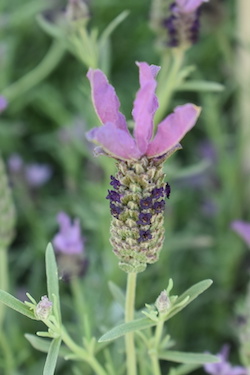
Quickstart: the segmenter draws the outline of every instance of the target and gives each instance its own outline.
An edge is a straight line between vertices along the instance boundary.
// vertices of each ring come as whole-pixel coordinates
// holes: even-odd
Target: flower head
[[[198,39],[200,23],[199,21],[200,11],[200,7],[203,2],[207,2],[209,0],[177,0],[171,4],[169,8],[170,14],[171,15],[163,20],[163,26],[165,26],[168,31],[169,37],[169,45],[173,47],[184,46],[194,44]]]
[[[144,62],[138,62],[140,87],[136,95],[132,115],[135,123],[134,134],[134,138],[130,133],[127,126],[126,120],[123,114],[119,112],[120,102],[113,87],[109,83],[104,73],[97,69],[96,70],[90,69],[87,76],[90,81],[92,92],[92,97],[95,109],[103,125],[90,130],[87,134],[88,140],[95,142],[101,147],[101,152],[106,154],[119,160],[138,160],[145,155],[149,159],[163,156],[172,150],[180,148],[179,142],[184,136],[195,124],[200,112],[200,108],[192,104],[187,104],[176,107],[173,113],[168,116],[159,124],[155,137],[153,137],[153,123],[154,115],[158,107],[158,102],[155,92],[157,84],[155,78],[160,68],[154,65],[149,65]],[[97,149],[99,154],[100,149]]]
[[[220,361],[215,363],[208,363],[204,365],[204,369],[208,374],[215,375],[245,375],[247,374],[247,370],[243,367],[239,366],[233,366],[227,361],[229,352],[229,348],[225,345],[220,352],[219,354],[218,352],[218,357]]]
[[[241,238],[245,241],[248,246],[250,246],[250,223],[239,220],[238,220],[231,222],[231,227],[235,232],[239,234]]]
[[[66,213],[62,212],[58,214],[57,219],[60,228],[58,233],[54,236],[53,242],[56,251],[67,254],[78,254],[83,252],[84,248],[84,240],[81,234],[80,223],[76,218],[72,224],[70,217]]]

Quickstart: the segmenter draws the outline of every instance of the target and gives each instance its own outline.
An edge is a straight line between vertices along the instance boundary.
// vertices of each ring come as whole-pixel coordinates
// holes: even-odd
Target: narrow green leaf
[[[188,81],[183,83],[176,88],[176,90],[181,91],[190,91],[209,92],[220,92],[224,90],[224,86],[221,84],[214,82],[198,80],[191,80],[193,81]]]
[[[111,281],[109,281],[108,285],[111,293],[115,301],[118,302],[124,309],[125,303],[125,296],[123,292],[116,284]]]
[[[25,337],[29,342],[32,346],[35,349],[45,353],[48,353],[50,347],[51,341],[51,340],[46,339],[35,336],[37,335],[25,334]],[[59,356],[64,358],[66,356],[70,355],[71,352],[66,348],[61,346],[59,352]]]
[[[61,338],[57,338],[52,340],[50,345],[44,368],[43,373],[43,375],[54,375],[57,360],[61,343]]]
[[[102,336],[98,341],[99,342],[109,341],[114,340],[130,332],[142,330],[153,326],[157,324],[151,320],[147,318],[141,318],[136,320],[135,320],[128,323],[124,323],[120,325],[113,328]]]
[[[186,364],[196,364],[215,363],[219,361],[218,356],[210,355],[212,354],[200,353],[188,353],[176,351],[164,351],[166,352],[159,353],[159,359],[163,360],[176,362]]]
[[[183,364],[185,365],[174,366],[176,367],[171,367],[169,373],[168,371],[168,375],[185,375],[189,374],[194,371],[200,367],[201,367],[201,364]]]
[[[0,301],[5,304],[5,305],[22,314],[33,320],[37,320],[33,312],[33,311],[30,310],[28,306],[8,293],[2,290],[0,290]]]
[[[60,320],[61,320],[60,306],[59,301],[60,301],[59,294],[58,272],[57,267],[56,261],[53,248],[51,244],[52,243],[49,243],[46,250],[46,269],[47,283],[48,297],[50,301],[55,302],[53,301],[56,300],[56,305],[53,303],[53,310],[56,317]],[[53,294],[55,297],[57,298],[53,298]]]
[[[173,310],[166,314],[166,320],[170,319],[173,316],[183,309],[208,288],[209,288],[212,283],[212,280],[208,279],[209,280],[204,280],[194,285],[187,290],[181,295],[176,300],[174,305],[171,310]],[[184,301],[187,297],[189,297],[188,301],[184,304],[180,306],[177,305]]]
[[[43,16],[39,14],[36,18],[39,25],[42,29],[46,33],[54,38],[59,38],[63,36],[62,33],[62,32],[59,27],[52,23],[46,20]]]
[[[101,47],[104,42],[105,44],[105,41],[112,33],[123,20],[128,16],[129,12],[130,11],[124,10],[126,11],[121,12],[116,18],[112,20],[105,30],[103,32],[101,36],[99,41],[100,45]]]

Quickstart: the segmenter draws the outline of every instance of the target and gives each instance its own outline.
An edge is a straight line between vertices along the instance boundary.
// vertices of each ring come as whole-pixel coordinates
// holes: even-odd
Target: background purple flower
[[[218,353],[218,357],[220,361],[216,363],[209,363],[204,365],[204,369],[208,374],[215,375],[246,375],[247,371],[244,367],[240,366],[233,366],[227,361],[229,352],[229,348],[227,345],[223,346],[221,351]]]
[[[84,250],[84,239],[81,234],[80,222],[77,218],[72,222],[69,216],[66,213],[62,212],[58,214],[57,219],[59,226],[59,232],[55,236],[53,240],[53,244],[56,251],[66,254],[81,254]]]
[[[231,227],[235,232],[239,234],[244,241],[245,241],[248,246],[250,246],[250,223],[239,220],[236,220],[231,223]]]
[[[8,106],[8,102],[6,98],[5,97],[0,95],[0,113],[4,111],[7,107]]]
[[[10,156],[7,162],[8,167],[10,172],[14,173],[18,173],[22,171],[24,164],[23,160],[19,154],[15,153],[11,155]]]
[[[39,187],[45,184],[50,178],[52,174],[52,170],[50,166],[44,164],[40,164],[34,163],[36,164],[30,164],[25,167],[25,176],[26,180],[30,187],[35,187],[33,188]]]

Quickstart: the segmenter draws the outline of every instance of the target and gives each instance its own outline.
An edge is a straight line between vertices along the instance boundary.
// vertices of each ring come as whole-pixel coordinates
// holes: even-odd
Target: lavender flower
[[[229,348],[225,345],[220,352],[219,354],[218,352],[218,357],[220,361],[215,363],[209,363],[204,365],[204,369],[208,374],[215,375],[245,375],[247,374],[247,370],[243,367],[239,366],[233,366],[227,361],[229,352]]]
[[[176,108],[174,112],[168,116],[159,124],[155,137],[153,137],[153,117],[159,105],[155,94],[156,86],[155,78],[160,68],[143,62],[137,64],[139,68],[139,75],[140,87],[137,93],[132,114],[135,122],[134,137],[129,132],[126,120],[123,114],[119,112],[120,103],[114,89],[109,83],[105,75],[99,70],[90,69],[87,75],[91,84],[93,102],[97,113],[103,125],[88,132],[86,137],[100,146],[95,149],[96,154],[104,154],[117,160],[118,173],[111,177],[111,185],[116,190],[108,190],[107,198],[110,202],[110,208],[112,217],[111,230],[111,242],[114,252],[120,260],[119,265],[125,272],[142,272],[146,267],[147,263],[153,263],[157,261],[163,244],[164,236],[164,218],[165,200],[170,194],[170,186],[164,182],[163,163],[172,153],[181,148],[179,142],[194,125],[201,109],[192,104],[187,104]]]
[[[70,217],[66,213],[62,212],[58,214],[57,219],[60,228],[58,233],[54,236],[53,242],[56,251],[67,254],[78,254],[83,252],[84,248],[84,240],[81,234],[80,223],[76,218],[72,224]]]
[[[250,247],[250,223],[239,220],[238,220],[231,222],[231,227],[235,232],[239,234],[241,238],[245,241],[248,246]]]
[[[8,102],[6,98],[5,97],[0,95],[0,113],[4,111],[7,107],[8,106]]]
[[[26,180],[30,187],[36,188],[41,186],[45,184],[50,178],[52,174],[52,170],[51,169],[48,165],[43,164],[39,164],[35,163],[37,164],[32,164],[25,166],[25,176]]]
[[[90,69],[87,75],[90,81],[92,90],[92,97],[95,108],[103,126],[92,129],[87,134],[88,140],[98,143],[101,147],[102,151],[110,156],[120,160],[138,160],[143,156],[150,158],[160,157],[179,146],[179,142],[184,136],[195,124],[200,112],[200,108],[192,104],[187,104],[176,107],[173,113],[165,118],[158,126],[157,132],[153,140],[151,140],[153,133],[153,122],[154,114],[158,107],[158,102],[155,94],[156,84],[155,78],[160,68],[160,67],[143,62],[138,63],[140,80],[140,88],[136,96],[132,113],[135,122],[134,139],[129,132],[124,115],[119,112],[120,103],[114,89],[109,83],[105,75],[99,70]]]
[[[72,222],[69,216],[66,213],[62,212],[58,214],[57,219],[60,228],[58,233],[55,236],[53,240],[53,244],[57,253],[57,260],[60,277],[66,281],[73,277],[79,276],[83,276],[86,272],[88,264],[84,249],[84,239],[81,233],[80,222],[76,219]]]
[[[203,2],[207,2],[209,0],[177,0],[169,6],[170,16],[163,20],[163,25],[167,28],[169,35],[169,45],[173,47],[184,46],[189,45],[195,43],[198,39],[199,30],[200,24],[199,22],[200,10],[199,8]]]

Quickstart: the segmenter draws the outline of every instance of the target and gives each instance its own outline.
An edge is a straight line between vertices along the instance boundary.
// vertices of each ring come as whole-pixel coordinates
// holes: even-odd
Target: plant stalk
[[[127,323],[133,320],[134,318],[135,291],[136,289],[136,281],[137,273],[128,273],[127,280],[126,300],[125,311],[125,322]],[[135,333],[131,332],[125,335],[126,358],[127,371],[127,375],[137,375],[136,356],[134,338],[134,334]]]

